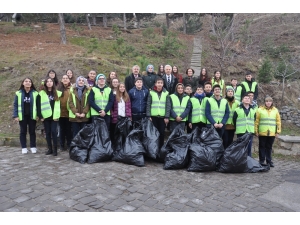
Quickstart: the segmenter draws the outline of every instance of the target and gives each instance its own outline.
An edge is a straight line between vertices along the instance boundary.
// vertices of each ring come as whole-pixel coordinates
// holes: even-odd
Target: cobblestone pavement
[[[81,164],[70,159],[68,152],[59,152],[57,157],[44,155],[45,150],[38,149],[38,154],[21,154],[21,149],[16,147],[8,147],[0,146],[0,170],[1,174],[0,185],[0,211],[104,211],[148,211],[152,212],[161,211],[208,211],[212,212],[219,211],[227,212],[232,211],[294,211],[282,205],[261,197],[267,192],[285,182],[284,175],[292,171],[300,171],[300,165],[296,162],[275,160],[275,167],[268,172],[262,173],[225,174],[216,172],[196,173],[183,170],[163,170],[161,163],[147,161],[145,167],[138,167],[115,162],[110,162],[91,164]]]

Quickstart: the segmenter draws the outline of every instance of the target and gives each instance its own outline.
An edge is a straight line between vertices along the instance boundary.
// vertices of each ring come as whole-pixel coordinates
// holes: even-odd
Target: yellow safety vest
[[[247,132],[252,133],[254,133],[254,120],[255,112],[251,107],[247,117],[246,115],[243,108],[241,107],[237,107],[235,111],[237,113],[236,128],[236,134],[243,134]]]
[[[229,103],[228,102],[229,110],[230,112],[229,117],[226,123],[226,124],[230,124],[233,125],[233,116],[236,108],[239,106],[240,102],[236,100],[235,99],[232,105],[232,108],[231,108]]]
[[[47,93],[43,90],[39,92],[39,94],[41,97],[41,112],[42,116],[44,119],[52,116],[52,111],[49,99]],[[53,115],[53,120],[55,119],[59,119],[60,115],[60,100],[56,100],[54,104]],[[61,97],[62,93],[61,91],[56,90],[56,91],[58,98]]]
[[[152,90],[150,92],[151,98],[152,96],[151,113],[150,111],[151,116],[165,116],[166,110],[166,100],[169,93],[168,91],[162,91],[160,99],[159,98],[157,92],[156,92]]]
[[[103,94],[101,94],[100,89],[96,87],[93,87],[92,89],[94,93],[95,104],[100,108],[103,110],[105,110],[106,105],[108,104],[109,98],[111,92],[111,88],[108,87],[104,88]],[[93,116],[97,116],[100,114],[96,110],[91,107],[91,115]],[[110,115],[110,111],[109,111],[105,114]]]
[[[217,123],[221,123],[223,118],[225,114],[227,101],[225,99],[221,99],[220,106],[218,106],[217,100],[214,98],[209,98],[208,100],[210,104],[211,108],[211,115],[215,121]],[[212,124],[208,121],[210,120],[207,120],[207,124]]]
[[[69,116],[70,118],[74,118],[76,117],[74,113],[72,111],[69,106],[69,99],[67,104],[69,112]],[[72,87],[72,91],[70,91],[70,96],[68,97],[72,96],[72,98],[75,108],[76,106],[76,98]],[[85,99],[84,106],[85,108],[88,100],[88,96],[90,91],[89,88],[85,94]],[[90,118],[90,111],[86,114],[86,118]]]
[[[189,98],[189,96],[186,96],[182,98],[181,105],[178,97],[178,96],[174,94],[171,94],[170,96],[172,103],[172,105],[173,109],[177,116],[180,116],[185,110],[186,109]],[[170,120],[174,121],[176,119],[171,117],[170,116]],[[186,117],[181,121],[186,121],[187,119],[187,117]]]
[[[23,119],[22,104],[23,106],[22,91],[20,90],[16,92],[16,93],[18,100],[18,115],[19,121],[22,121]],[[32,93],[33,99],[30,99],[31,102],[32,100],[32,104],[33,108],[31,109],[32,111],[32,118],[30,119],[36,120],[37,115],[36,98],[38,96],[38,92],[34,90],[32,90]]]
[[[194,97],[193,97],[191,98],[190,99],[192,106],[192,108],[191,123],[199,123],[201,120],[202,113],[201,112],[201,105],[199,101],[200,100]]]

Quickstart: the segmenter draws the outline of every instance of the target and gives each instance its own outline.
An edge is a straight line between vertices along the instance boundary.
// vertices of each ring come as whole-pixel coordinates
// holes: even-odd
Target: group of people
[[[121,82],[115,71],[110,72],[108,77],[101,73],[97,75],[96,70],[90,70],[87,77],[80,76],[75,78],[72,70],[68,69],[59,81],[55,70],[49,70],[38,91],[30,78],[25,78],[15,96],[13,118],[20,124],[20,140],[23,154],[28,152],[26,142],[27,126],[29,127],[30,141],[30,149],[32,153],[37,153],[35,127],[38,120],[43,120],[48,148],[46,155],[57,155],[58,142],[56,133],[58,124],[60,128],[59,142],[61,151],[70,148],[71,141],[86,124],[93,122],[95,118],[100,117],[104,119],[111,138],[113,140],[116,124],[121,118],[128,117],[133,123],[145,118],[150,119],[159,132],[159,144],[161,148],[164,143],[166,129],[172,132],[176,126],[181,126],[188,134],[198,127],[214,126],[223,142],[224,148],[228,147],[233,141],[235,133],[239,137],[247,133],[259,136],[259,160],[261,164],[268,164],[273,168],[271,153],[274,139],[281,131],[281,120],[278,110],[273,105],[273,100],[269,95],[265,99],[265,104],[259,107],[256,103],[258,92],[257,84],[252,77],[251,73],[247,71],[244,81],[239,84],[236,78],[231,78],[231,85],[226,85],[220,71],[215,71],[213,77],[209,77],[206,69],[202,68],[200,76],[195,76],[192,68],[186,69],[185,76],[180,74],[177,66],[160,65],[157,74],[154,70],[154,66],[150,64],[146,67],[146,71],[141,75],[139,65],[132,66],[132,73],[125,78],[125,83]],[[251,156],[252,138],[248,146],[248,155]]]

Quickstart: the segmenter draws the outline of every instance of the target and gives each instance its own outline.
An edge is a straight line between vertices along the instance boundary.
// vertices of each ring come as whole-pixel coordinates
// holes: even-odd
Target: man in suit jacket
[[[128,75],[125,79],[125,88],[128,93],[130,89],[131,90],[134,86],[135,88],[135,80],[137,77],[141,77],[140,73],[139,75],[140,69],[141,68],[137,65],[134,65],[132,68],[132,74]]]
[[[172,67],[170,65],[166,65],[165,68],[165,73],[162,78],[164,81],[164,87],[169,93],[170,94],[176,93],[175,92],[175,88],[178,82],[178,80],[172,73]]]

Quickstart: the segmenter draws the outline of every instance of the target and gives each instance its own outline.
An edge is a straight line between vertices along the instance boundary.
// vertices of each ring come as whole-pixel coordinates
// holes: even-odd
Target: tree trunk
[[[140,20],[138,18],[137,23],[137,29],[140,29]]]
[[[86,14],[86,19],[89,30],[93,29],[91,27],[91,26],[89,18],[89,16],[90,15]]]
[[[92,25],[95,26],[96,26],[96,14],[94,12],[92,15]]]
[[[65,23],[63,15],[63,13],[58,13],[58,20],[60,27],[61,40],[62,44],[66,44],[67,42],[66,36]]]
[[[134,20],[133,18],[134,22],[134,28],[137,28],[137,18],[134,12],[133,14]]]
[[[103,16],[103,25],[106,29],[107,25],[107,13],[104,13]]]
[[[285,77],[283,77],[283,78],[282,82],[283,80],[282,92],[281,103],[283,103],[284,94],[285,88]]]
[[[168,13],[166,13],[166,25],[168,30],[170,25],[170,20],[168,15],[170,14]]]
[[[215,26],[215,19],[216,19],[214,14],[212,14],[212,20],[211,27],[213,35],[216,35]]]
[[[126,15],[127,14],[123,13],[123,18],[124,26],[124,30],[127,30],[126,19]]]
[[[186,15],[187,14],[183,13],[183,33],[186,34]]]

